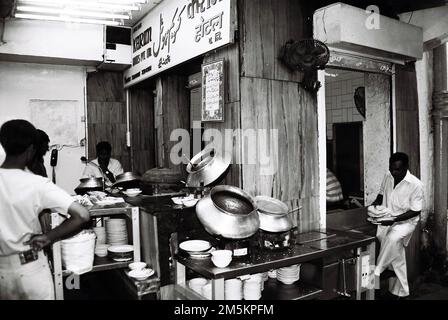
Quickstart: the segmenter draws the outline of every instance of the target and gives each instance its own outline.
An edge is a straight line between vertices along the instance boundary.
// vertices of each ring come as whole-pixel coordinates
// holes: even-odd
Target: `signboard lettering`
[[[231,0],[165,0],[147,14],[139,24],[133,28],[132,45],[133,50],[132,65],[124,74],[125,87],[128,87],[174,66],[231,42],[233,33],[231,29]]]

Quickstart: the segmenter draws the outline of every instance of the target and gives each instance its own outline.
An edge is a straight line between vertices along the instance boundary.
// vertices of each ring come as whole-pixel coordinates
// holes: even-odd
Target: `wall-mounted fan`
[[[365,87],[364,87],[360,86],[362,87],[358,87],[355,89],[354,98],[354,102],[357,109],[360,114],[365,118],[366,105],[365,100]]]
[[[317,75],[315,71],[320,69],[324,69],[329,60],[330,52],[327,46],[321,41],[313,39],[306,39],[298,41],[290,40],[281,48],[279,57],[288,68],[294,71],[296,70],[304,72],[304,76],[302,84],[305,89],[315,92],[320,88],[320,84],[317,80]]]

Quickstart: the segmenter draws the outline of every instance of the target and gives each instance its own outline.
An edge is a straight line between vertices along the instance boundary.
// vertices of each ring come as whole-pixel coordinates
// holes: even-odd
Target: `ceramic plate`
[[[209,250],[211,248],[211,244],[207,241],[201,240],[189,240],[181,243],[180,242],[179,248],[185,251],[190,252],[201,252]]]

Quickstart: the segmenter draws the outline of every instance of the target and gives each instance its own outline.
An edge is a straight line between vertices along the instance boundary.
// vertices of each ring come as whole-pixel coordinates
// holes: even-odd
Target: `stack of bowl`
[[[198,278],[194,278],[190,280],[189,279],[188,285],[191,289],[201,295],[202,295],[202,287],[206,285],[209,281],[205,278],[200,277]]]
[[[263,280],[261,275],[259,274],[254,274],[256,275],[251,275],[249,279],[244,280],[243,293],[245,301],[246,300],[259,300],[261,297],[261,292],[263,289]]]
[[[225,300],[242,300],[243,296],[243,281],[237,278],[233,278],[235,279],[231,279],[225,280]]]
[[[300,279],[300,264],[296,264],[290,266],[281,268],[277,270],[277,279],[281,282],[285,284],[292,284]]]
[[[108,248],[111,246],[108,244],[96,244],[95,249],[95,255],[97,255],[99,257],[106,257],[108,253]]]
[[[106,231],[105,227],[94,227],[93,230],[95,233],[97,238],[96,239],[96,244],[106,244]]]

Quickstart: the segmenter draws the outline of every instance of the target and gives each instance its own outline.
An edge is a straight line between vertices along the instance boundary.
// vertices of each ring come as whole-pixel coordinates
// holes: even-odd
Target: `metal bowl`
[[[288,231],[293,228],[293,223],[289,214],[287,205],[281,201],[274,198],[269,197],[265,196],[258,196],[254,198],[257,205],[260,222],[260,229],[265,231],[272,232],[283,232]]]
[[[242,239],[247,238],[253,235],[258,231],[260,224],[256,205],[251,196],[242,190],[236,187],[223,185],[214,187],[211,191],[210,194],[199,201],[196,206],[196,212],[199,220],[206,230],[210,234],[230,239]]]
[[[210,185],[218,180],[226,171],[229,167],[231,158],[229,154],[222,155],[218,154],[217,150],[213,148],[206,148],[192,158],[188,164],[186,170],[188,173],[187,181],[186,185],[189,187],[197,187],[206,186]]]
[[[114,184],[113,183],[113,187],[117,187],[122,185],[122,184],[130,182],[139,181],[141,180],[141,177],[138,175],[132,172],[125,172],[116,176],[116,180]]]
[[[88,177],[86,178],[81,178],[80,181],[81,182],[74,190],[76,194],[81,195],[85,194],[89,191],[102,191],[103,189],[103,183],[102,178]]]

